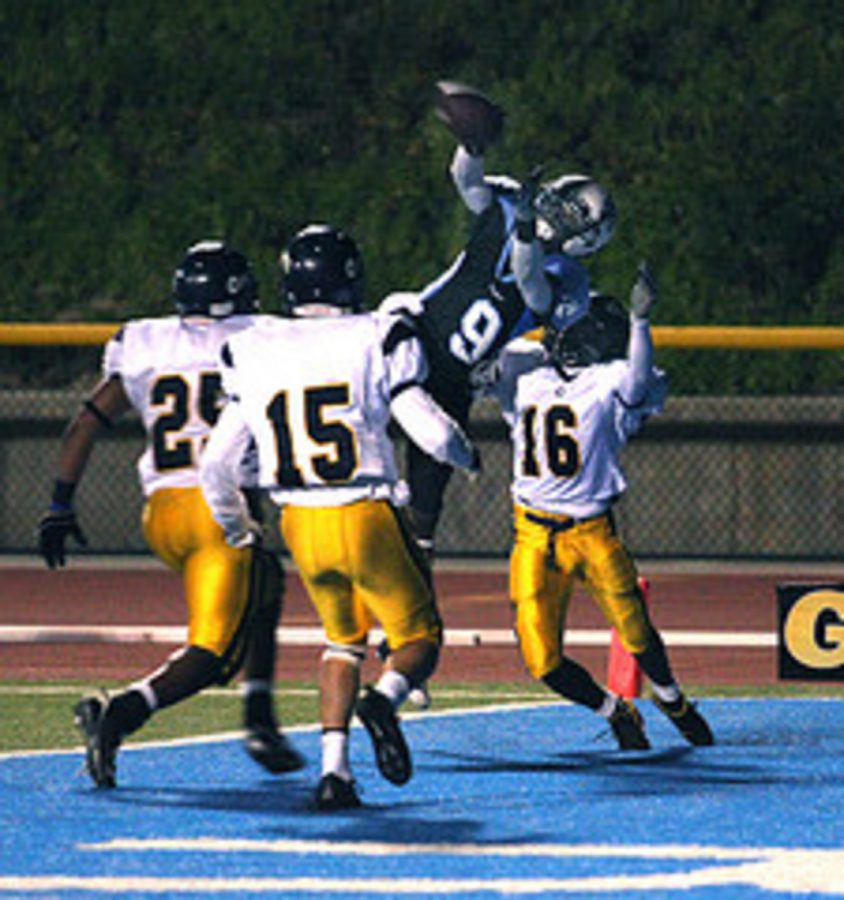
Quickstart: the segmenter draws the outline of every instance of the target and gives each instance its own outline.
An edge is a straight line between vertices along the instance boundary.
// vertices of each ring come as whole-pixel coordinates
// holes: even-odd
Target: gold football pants
[[[226,660],[241,656],[249,603],[249,578],[252,553],[248,548],[233,548],[225,542],[222,529],[213,518],[199,487],[159,489],[148,499],[143,512],[143,530],[149,546],[166,565],[183,576],[188,622],[188,644],[203,648]]]
[[[629,652],[638,653],[645,650],[650,629],[647,613],[638,585],[636,567],[628,551],[616,534],[609,514],[573,524],[569,518],[514,505],[515,541],[510,560],[510,596],[515,605],[517,634],[525,663],[532,677],[539,679],[556,669],[562,662],[566,615],[575,580],[582,581]]]
[[[344,645],[364,645],[369,631],[377,621],[383,629],[390,647],[394,651],[411,641],[422,639],[437,645],[441,642],[442,630],[432,589],[412,550],[412,538],[396,511],[388,501],[365,500],[337,507],[318,507],[285,506],[281,514],[281,531],[311,600],[319,615],[329,642]]]

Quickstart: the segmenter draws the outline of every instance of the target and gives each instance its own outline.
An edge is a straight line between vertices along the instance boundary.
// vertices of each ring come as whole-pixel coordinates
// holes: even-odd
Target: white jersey
[[[618,391],[628,376],[629,363],[624,359],[581,369],[569,379],[563,378],[554,366],[538,357],[535,348],[531,349],[533,365],[524,365],[525,359],[505,361],[504,372],[510,369],[511,379],[503,378],[497,392],[512,434],[513,456],[512,496],[515,503],[546,512],[578,518],[587,518],[604,513],[628,485],[619,460],[619,452],[648,416],[662,410],[665,394],[665,378],[654,368],[645,399],[634,407],[625,404]]]
[[[141,417],[147,436],[147,447],[137,463],[143,494],[147,497],[160,488],[197,486],[199,456],[220,410],[221,396],[220,350],[223,344],[234,334],[252,325],[263,317],[251,315],[238,315],[218,320],[186,319],[176,316],[136,320],[126,323],[108,343],[104,351],[103,370],[105,377],[118,376],[128,398]],[[242,483],[248,483],[249,475],[244,470]]]
[[[268,488],[275,503],[334,507],[366,498],[384,498],[404,503],[392,443],[388,433],[391,400],[404,389],[421,384],[427,375],[427,364],[419,343],[395,317],[372,313],[352,316],[281,319],[266,318],[259,326],[231,337],[224,355],[224,391],[239,408],[240,416],[257,443],[261,486]]]

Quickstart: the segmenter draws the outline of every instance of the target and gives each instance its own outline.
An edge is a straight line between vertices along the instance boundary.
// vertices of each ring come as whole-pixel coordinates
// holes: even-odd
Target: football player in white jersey
[[[223,351],[224,388],[228,399],[201,461],[200,480],[212,511],[233,547],[247,545],[252,538],[249,511],[237,489],[237,474],[232,462],[252,438],[257,443],[261,484],[281,508],[280,529],[326,632],[326,647],[319,667],[322,734],[322,772],[315,797],[317,809],[332,810],[360,806],[349,762],[349,725],[355,712],[370,734],[380,774],[396,785],[406,784],[412,773],[411,757],[396,712],[413,687],[423,683],[435,669],[442,637],[430,572],[398,509],[405,500],[387,428],[391,417],[432,456],[471,471],[477,468],[477,454],[459,427],[421,389],[428,367],[413,325],[397,315],[362,312],[362,259],[351,237],[336,228],[318,224],[296,234],[282,255],[282,319],[268,320],[230,338]],[[377,681],[360,692],[360,666],[366,655],[368,633],[377,622],[382,626],[393,652]]]
[[[495,390],[512,433],[515,540],[510,563],[510,584],[520,648],[529,672],[558,694],[607,718],[621,750],[649,748],[641,715],[634,705],[600,687],[586,669],[563,652],[566,613],[575,581],[582,581],[651,682],[655,702],[692,745],[708,745],[714,741],[709,726],[683,693],[674,676],[660,634],[651,621],[640,589],[635,563],[613,527],[612,505],[627,487],[618,453],[648,416],[661,410],[666,390],[664,375],[653,366],[653,349],[648,317],[657,292],[647,268],[643,266],[631,293],[631,316],[615,298],[595,294],[588,315],[562,332],[550,332],[544,346],[526,341],[515,342],[504,354]]]
[[[99,787],[115,786],[117,749],[124,738],[139,729],[152,714],[216,683],[225,683],[244,665],[244,718],[247,752],[268,770],[279,773],[301,768],[305,762],[279,729],[273,707],[272,687],[276,658],[275,631],[281,611],[285,575],[278,560],[268,551],[229,547],[206,505],[198,483],[198,459],[220,409],[220,348],[227,338],[259,321],[256,282],[246,257],[219,241],[204,241],[192,246],[173,276],[173,295],[178,315],[129,321],[105,347],[102,380],[70,424],[62,440],[52,503],[39,524],[39,550],[50,568],[64,566],[66,538],[86,543],[73,509],[73,494],[84,472],[96,438],[133,407],[140,416],[148,441],[137,466],[145,499],[142,528],[152,550],[170,568],[183,575],[188,624],[187,643],[160,668],[114,695],[84,697],[76,706],[76,720],[86,739],[88,772]],[[249,489],[248,457],[241,467],[239,485]],[[254,508],[259,509],[255,492],[249,492]]]

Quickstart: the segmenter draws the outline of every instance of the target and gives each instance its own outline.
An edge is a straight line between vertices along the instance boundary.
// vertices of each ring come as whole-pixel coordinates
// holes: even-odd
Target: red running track
[[[0,565],[0,626],[99,626],[141,625],[183,626],[184,616],[179,579],[152,562],[93,563],[72,561],[67,569],[51,572],[28,563]],[[734,564],[666,565],[640,566],[651,583],[650,608],[654,622],[662,631],[721,631],[727,634],[776,633],[776,584],[783,582],[824,582],[836,574],[806,565],[738,567]],[[174,647],[157,643],[6,643],[0,644],[0,679],[36,681],[55,679],[103,680],[135,678],[160,664]],[[510,629],[511,619],[505,564],[473,565],[439,564],[434,578],[447,634],[450,629]],[[777,682],[775,647],[709,647],[668,645],[677,676],[685,683],[704,685],[765,685]],[[446,642],[436,680],[475,682],[528,680],[515,645],[451,646]],[[314,679],[320,646],[287,646],[279,649],[278,678]],[[318,622],[296,575],[290,574],[283,626],[316,626]],[[567,630],[607,628],[598,610],[585,594],[577,593],[572,601]],[[607,648],[572,646],[569,652],[600,678],[605,676]]]

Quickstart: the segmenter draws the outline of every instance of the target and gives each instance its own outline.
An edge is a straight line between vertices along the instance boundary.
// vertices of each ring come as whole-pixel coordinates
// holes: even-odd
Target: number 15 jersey
[[[224,389],[258,446],[261,487],[270,489],[271,498],[279,505],[338,506],[364,499],[388,499],[400,504],[404,500],[388,429],[391,400],[404,390],[424,381],[428,365],[412,330],[395,317],[372,313],[349,316],[284,319],[267,317],[258,326],[232,338],[223,352]]]

